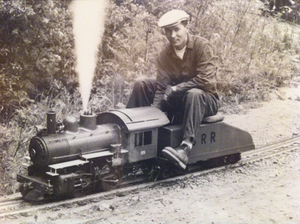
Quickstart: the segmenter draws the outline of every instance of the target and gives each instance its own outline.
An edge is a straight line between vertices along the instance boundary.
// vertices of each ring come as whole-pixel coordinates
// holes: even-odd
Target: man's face
[[[180,50],[186,45],[187,39],[188,28],[181,23],[171,27],[165,28],[165,33],[168,40],[172,46],[178,50]]]

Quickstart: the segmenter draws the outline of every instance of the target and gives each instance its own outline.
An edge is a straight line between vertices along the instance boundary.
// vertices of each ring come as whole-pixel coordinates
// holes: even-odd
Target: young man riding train
[[[179,148],[165,147],[162,151],[162,155],[170,160],[174,161],[184,170],[188,162],[188,157],[193,147],[195,135],[204,117],[215,115],[219,107],[219,98],[216,87],[216,78],[217,68],[215,62],[216,58],[214,54],[213,48],[209,41],[202,37],[191,35],[188,28],[189,24],[189,16],[185,11],[179,10],[171,10],[163,15],[159,20],[158,26],[164,29],[166,37],[169,43],[160,53],[157,59],[157,74],[156,79],[146,78],[139,78],[134,85],[132,94],[127,104],[127,108],[147,106],[154,106],[169,114],[181,114],[181,119],[183,126],[183,138]]]

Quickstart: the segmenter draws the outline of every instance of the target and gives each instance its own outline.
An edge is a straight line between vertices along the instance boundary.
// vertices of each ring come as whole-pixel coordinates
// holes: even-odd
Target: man
[[[185,12],[181,10],[171,10],[162,16],[158,22],[158,26],[164,29],[167,38],[169,43],[162,51],[158,57],[157,62],[158,67],[156,80],[147,78],[140,79],[135,82],[132,94],[126,107],[129,108],[152,105],[166,112],[176,114],[183,114],[183,137],[181,145],[177,148],[165,147],[162,151],[163,156],[175,162],[182,168],[185,169],[188,162],[188,156],[193,147],[195,135],[204,117],[214,115],[217,113],[219,105],[219,99],[216,87],[216,75],[217,69],[215,65],[215,57],[209,41],[203,38],[194,36],[188,33],[188,25],[189,15]]]

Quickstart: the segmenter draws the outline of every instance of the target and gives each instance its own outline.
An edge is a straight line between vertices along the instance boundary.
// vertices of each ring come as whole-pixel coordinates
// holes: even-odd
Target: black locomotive
[[[163,112],[153,107],[142,107],[140,108],[113,110],[96,115],[81,115],[79,121],[72,117],[67,117],[63,122],[64,129],[57,129],[56,116],[54,112],[47,112],[47,128],[38,128],[38,134],[31,139],[29,150],[28,166],[26,175],[20,174],[17,177],[23,197],[30,200],[38,200],[50,197],[74,196],[93,190],[107,190],[117,187],[127,178],[132,178],[141,172],[147,179],[156,179],[160,176],[164,177],[176,171],[176,166],[160,156],[162,149],[166,146],[178,147],[182,138],[182,125],[169,124],[169,120]],[[217,115],[205,118],[195,137],[196,142],[189,157],[189,167],[217,158],[230,163],[236,162],[241,158],[239,153],[254,149],[253,141],[250,134],[223,122],[223,117]]]

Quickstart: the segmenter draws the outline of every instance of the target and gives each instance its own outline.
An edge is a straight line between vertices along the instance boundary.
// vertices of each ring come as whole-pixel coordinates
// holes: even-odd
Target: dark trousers
[[[196,132],[202,121],[204,117],[214,115],[217,113],[219,106],[219,101],[217,97],[200,89],[194,88],[180,95],[176,94],[176,96],[169,98],[167,102],[165,102],[165,106],[162,110],[168,113],[168,117],[171,118],[171,123],[183,123],[183,139],[190,138],[194,139]],[[127,105],[126,107],[129,108],[149,106],[153,103],[154,96],[157,89],[157,84],[155,79],[147,78],[142,77],[136,80],[134,84],[133,90]]]

